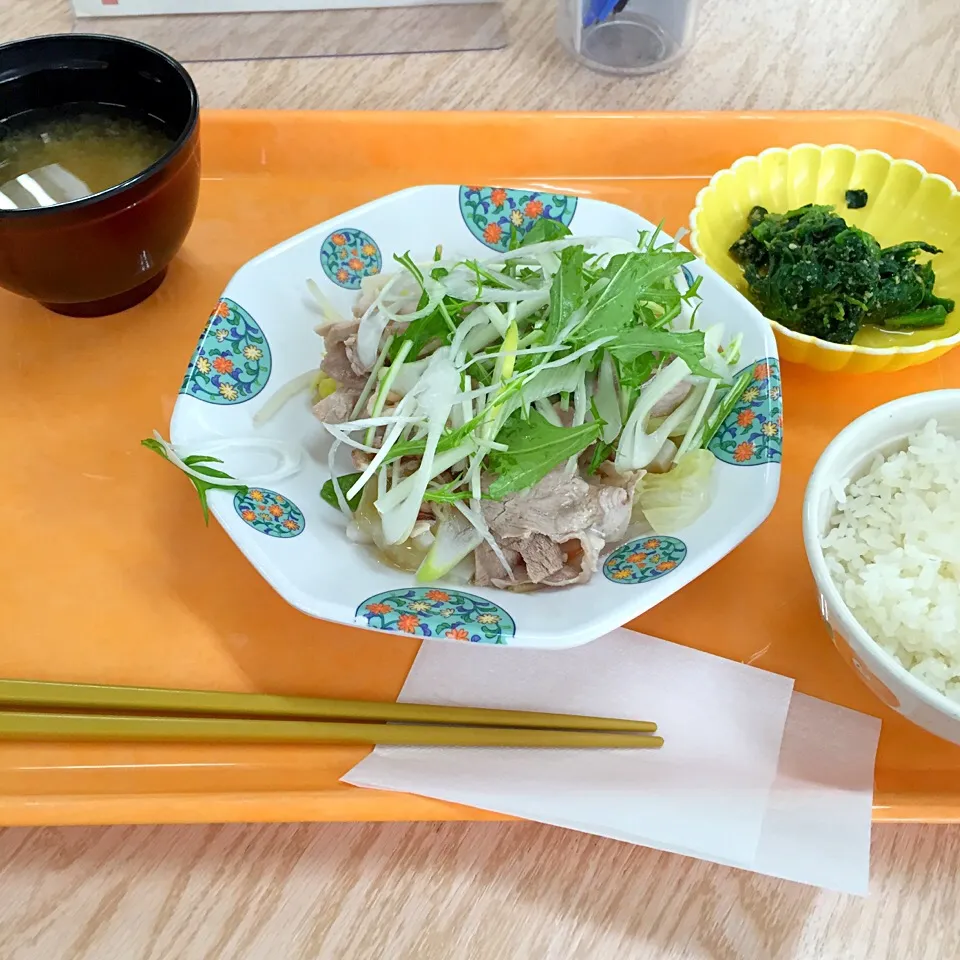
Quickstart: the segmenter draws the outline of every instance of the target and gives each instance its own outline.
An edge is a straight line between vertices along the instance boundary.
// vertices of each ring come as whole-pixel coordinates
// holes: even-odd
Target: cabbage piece
[[[635,500],[634,519],[640,512],[657,534],[666,534],[687,527],[702,515],[710,505],[713,495],[712,474],[715,462],[715,456],[707,450],[699,449],[684,453],[668,472],[659,474],[649,473],[645,474],[638,485]]]

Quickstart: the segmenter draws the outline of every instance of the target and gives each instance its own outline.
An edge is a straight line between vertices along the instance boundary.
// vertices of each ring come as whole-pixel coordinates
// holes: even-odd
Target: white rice
[[[868,472],[858,480],[841,484],[830,529],[821,541],[827,566],[846,604],[867,633],[921,681],[960,703],[960,441],[939,431],[934,420],[909,439],[907,450],[884,457],[878,454]]]

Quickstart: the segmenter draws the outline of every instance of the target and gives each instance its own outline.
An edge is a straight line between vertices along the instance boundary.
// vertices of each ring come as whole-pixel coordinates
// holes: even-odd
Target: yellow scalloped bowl
[[[742,272],[729,253],[729,248],[745,229],[748,211],[757,204],[777,213],[809,203],[830,204],[850,223],[872,233],[883,246],[911,240],[925,240],[945,251],[933,258],[937,277],[935,293],[960,301],[960,197],[953,183],[909,160],[897,160],[877,150],[857,150],[847,145],[817,146],[803,143],[789,149],[772,148],[756,156],[740,158],[730,168],[717,173],[699,195],[690,220],[693,250],[742,293],[748,293]],[[792,331],[775,321],[771,321],[782,359],[830,372],[859,373],[894,371],[936,359],[960,342],[960,305],[943,327],[907,332],[889,332],[867,324],[850,345],[834,344]],[[858,210],[846,209],[845,192],[850,189],[865,189],[870,197],[866,206]]]

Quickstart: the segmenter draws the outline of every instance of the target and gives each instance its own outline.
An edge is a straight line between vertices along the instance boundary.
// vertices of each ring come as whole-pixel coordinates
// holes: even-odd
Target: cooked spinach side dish
[[[835,343],[850,344],[863,324],[875,324],[891,331],[942,326],[955,303],[934,294],[935,274],[931,261],[919,262],[920,254],[940,254],[939,248],[922,241],[911,241],[882,248],[873,236],[845,222],[830,206],[810,204],[784,214],[770,213],[759,205],[749,212],[747,229],[729,250],[732,257],[742,268],[752,297],[764,315],[796,331]]]

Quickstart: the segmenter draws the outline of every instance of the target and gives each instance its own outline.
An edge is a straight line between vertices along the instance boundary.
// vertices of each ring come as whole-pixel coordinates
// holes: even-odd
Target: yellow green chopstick
[[[0,709],[11,708],[54,710],[123,711],[156,714],[179,714],[245,717],[295,717],[329,720],[393,722],[530,729],[654,733],[658,727],[654,722],[535,712],[368,701],[339,700],[259,694],[19,680],[0,680]]]
[[[52,713],[2,710],[0,714],[0,740],[54,740],[58,741],[308,743],[363,745],[387,744],[391,745],[566,748],[654,748],[662,746],[663,738],[624,732],[501,728],[379,723],[201,717],[145,716]]]

